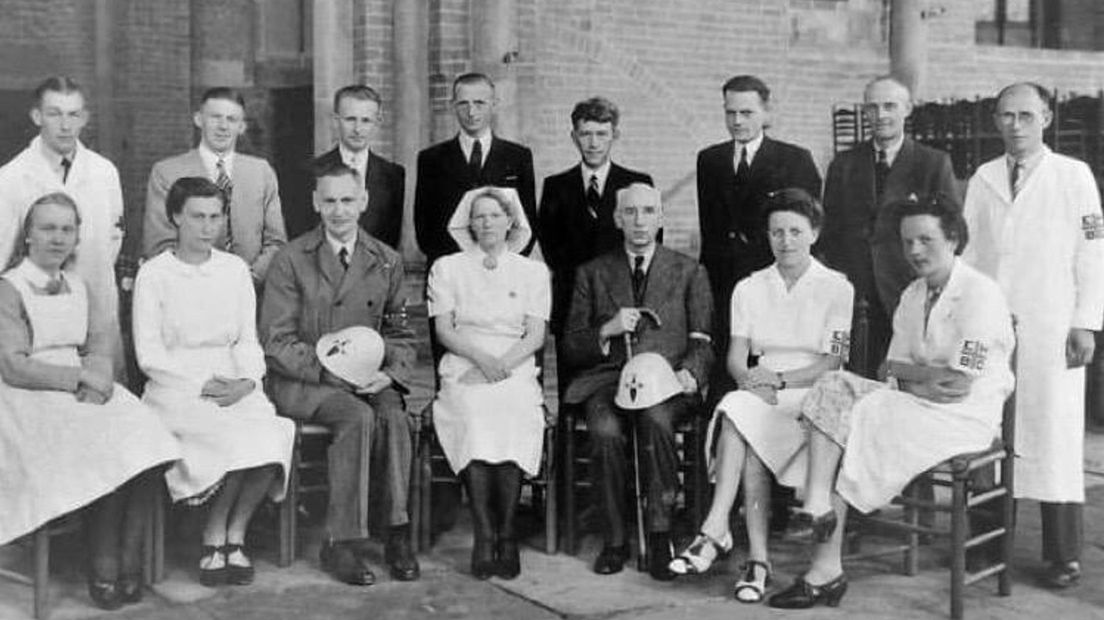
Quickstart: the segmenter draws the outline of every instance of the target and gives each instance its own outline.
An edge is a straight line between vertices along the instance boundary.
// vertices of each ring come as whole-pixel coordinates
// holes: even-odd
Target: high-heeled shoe
[[[841,573],[837,578],[820,585],[811,585],[802,577],[797,578],[789,588],[773,596],[769,600],[768,605],[773,608],[788,609],[807,609],[821,603],[829,607],[837,607],[847,590],[848,586],[848,581],[845,574]]]
[[[496,574],[497,570],[497,563],[495,560],[495,552],[494,545],[490,539],[482,538],[477,538],[474,542],[471,560],[471,573],[476,579],[485,580]]]
[[[89,595],[93,602],[101,609],[111,611],[116,610],[122,607],[123,601],[119,594],[118,588],[116,582],[112,581],[99,580],[89,577],[88,582],[88,589]]]
[[[816,543],[823,543],[828,541],[834,532],[838,523],[836,515],[832,509],[823,514],[816,516],[804,511],[797,511],[792,517],[786,532],[787,537],[803,539],[811,537]]]
[[[504,539],[499,539],[497,551],[496,573],[498,577],[507,580],[515,579],[520,573],[520,561],[518,545],[516,539]]]
[[[699,574],[704,573],[709,569],[716,559],[726,556],[733,547],[733,539],[730,532],[726,531],[722,537],[716,539],[702,532],[697,535],[688,547],[676,556],[668,565],[668,570],[676,575]]]

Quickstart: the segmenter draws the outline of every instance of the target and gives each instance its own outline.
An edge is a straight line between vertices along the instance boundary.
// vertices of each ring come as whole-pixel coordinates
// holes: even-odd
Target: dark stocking
[[[521,469],[514,463],[510,462],[494,465],[497,498],[496,505],[499,525],[498,532],[500,539],[511,540],[516,537],[514,521],[520,496],[522,476]]]

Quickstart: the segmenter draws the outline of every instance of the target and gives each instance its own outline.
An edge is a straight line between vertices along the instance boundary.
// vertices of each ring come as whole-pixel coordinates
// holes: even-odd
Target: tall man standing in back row
[[[1017,322],[1016,451],[1016,497],[1039,500],[1041,506],[1043,558],[1047,565],[1043,584],[1060,589],[1076,584],[1081,576],[1080,553],[1083,542],[1083,514],[1084,366],[1094,357],[1094,331],[1100,329],[1104,312],[1104,223],[1098,191],[1092,172],[1084,162],[1052,152],[1043,142],[1044,131],[1052,121],[1049,93],[1035,83],[1016,83],[1000,91],[994,120],[1004,140],[1005,154],[980,166],[968,184],[964,212],[971,238],[962,258],[999,282]]]
[[[180,177],[195,176],[209,178],[227,194],[229,207],[225,227],[216,243],[218,247],[241,257],[249,266],[255,285],[260,286],[264,279],[269,263],[287,240],[275,172],[266,160],[236,152],[237,141],[246,129],[244,101],[239,91],[225,87],[214,87],[205,92],[192,119],[200,134],[200,141],[196,148],[156,163],[151,172],[148,185],[143,237],[143,253],[145,257],[152,257],[175,243],[177,233],[164,207],[169,187]]]
[[[895,214],[886,212],[885,206],[910,195],[929,196],[938,193],[951,197],[957,203],[959,199],[950,159],[946,153],[917,143],[904,134],[905,122],[912,110],[911,94],[907,87],[892,77],[884,76],[872,80],[864,90],[863,113],[873,129],[873,139],[837,155],[829,166],[823,200],[825,224],[817,245],[828,265],[845,273],[861,299],[867,302],[866,368],[858,370],[868,373],[884,360],[892,332],[892,317],[901,293],[916,276],[903,256]]]
[[[456,137],[432,146],[420,152],[417,161],[417,182],[414,209],[415,229],[418,245],[427,258],[427,269],[441,256],[459,251],[459,247],[448,233],[447,224],[460,199],[468,190],[487,185],[516,188],[529,222],[537,222],[532,152],[526,147],[497,137],[492,132],[497,103],[494,84],[488,76],[480,73],[462,74],[454,80],[451,104],[461,131]],[[522,252],[527,254],[533,248],[531,242]]]

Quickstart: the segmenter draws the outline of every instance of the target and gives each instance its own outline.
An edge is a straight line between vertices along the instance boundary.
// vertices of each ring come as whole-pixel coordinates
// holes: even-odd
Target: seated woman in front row
[[[956,258],[968,243],[967,229],[957,205],[942,195],[888,205],[899,214],[899,228],[905,256],[919,277],[904,291],[894,316],[893,336],[887,356],[887,372],[898,388],[843,372],[827,374],[810,390],[801,411],[809,426],[809,466],[803,517],[817,542],[810,567],[790,588],[771,597],[770,606],[782,608],[808,608],[820,603],[836,606],[848,588],[840,557],[847,503],[865,513],[887,505],[914,477],[953,455],[986,449],[1000,432],[1002,406],[1014,383],[1008,360],[1015,343],[1009,310],[997,284]]]
[[[284,496],[294,439],[294,423],[278,416],[262,390],[261,381],[267,367],[256,334],[255,292],[248,266],[238,256],[211,247],[224,227],[228,197],[209,178],[183,177],[172,185],[166,197],[166,213],[177,231],[176,245],[141,265],[135,285],[133,311],[134,342],[139,366],[149,377],[142,399],[156,411],[181,442],[183,459],[165,475],[172,500],[198,504],[211,500],[204,531],[199,570],[200,583],[210,586],[222,584],[245,585],[252,582],[255,570],[244,548],[245,536],[252,514],[266,493],[278,502]]]
[[[802,189],[792,188],[771,193],[766,203],[767,229],[775,263],[738,283],[731,298],[731,341],[726,364],[741,390],[728,393],[718,405],[706,444],[710,447],[715,428],[719,427],[715,464],[716,483],[710,511],[691,545],[672,561],[668,568],[677,574],[705,572],[716,557],[732,549],[733,539],[729,529],[729,515],[742,481],[749,546],[749,557],[733,592],[740,602],[753,603],[762,601],[771,573],[767,549],[770,494],[769,469],[783,485],[799,487],[805,481],[805,432],[799,422],[800,404],[809,387],[823,373],[838,368],[846,352],[852,316],[853,289],[844,276],[825,267],[809,255],[822,224],[822,211],[816,200]],[[758,357],[758,364],[749,368],[749,354]]]
[[[158,465],[178,458],[178,445],[156,416],[124,388],[113,381],[109,322],[79,276],[64,270],[78,244],[79,210],[73,200],[64,193],[50,193],[36,200],[27,211],[16,251],[0,283],[0,545],[32,531],[53,519],[90,504],[88,588],[93,601],[105,610],[141,600],[141,546],[149,504],[158,487]]]

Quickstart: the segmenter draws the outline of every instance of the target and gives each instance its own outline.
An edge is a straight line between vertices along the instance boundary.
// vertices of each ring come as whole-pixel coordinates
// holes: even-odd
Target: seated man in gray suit
[[[648,564],[651,577],[662,580],[674,578],[666,567],[671,559],[670,522],[678,485],[678,462],[673,427],[680,419],[696,413],[714,355],[711,340],[713,301],[705,268],[692,259],[655,243],[662,221],[660,191],[642,183],[634,183],[618,192],[614,220],[623,233],[624,244],[581,266],[576,276],[572,302],[565,328],[563,352],[573,366],[581,369],[567,388],[564,401],[584,406],[590,435],[592,480],[601,504],[605,544],[593,568],[599,575],[619,572],[628,556],[625,522],[625,490],[629,484],[625,445],[627,415],[637,416],[641,456],[641,484],[647,497]],[[626,360],[626,350],[619,344],[625,333],[631,334],[634,353],[653,352],[662,355],[674,369],[683,391],[656,405],[629,414],[613,405],[620,371]]]
[[[255,284],[262,284],[270,261],[287,241],[278,191],[277,177],[271,166],[263,159],[235,152],[236,140],[245,130],[246,124],[243,97],[235,89],[218,87],[206,90],[193,118],[194,124],[200,131],[200,142],[194,149],[158,162],[154,165],[149,178],[143,232],[143,256],[149,258],[172,246],[177,236],[165,210],[165,200],[169,189],[178,178],[194,176],[210,178],[229,196],[229,210],[225,227],[215,245],[240,257],[248,264]]]

